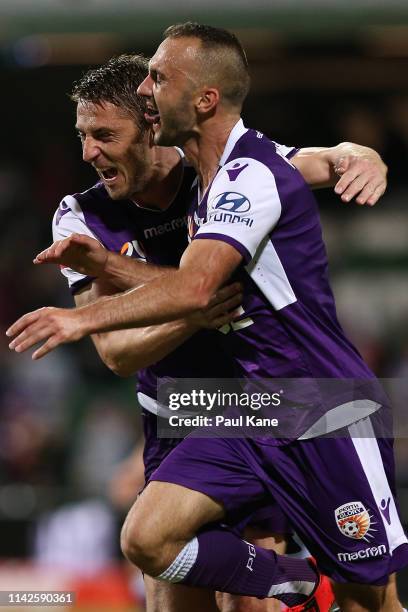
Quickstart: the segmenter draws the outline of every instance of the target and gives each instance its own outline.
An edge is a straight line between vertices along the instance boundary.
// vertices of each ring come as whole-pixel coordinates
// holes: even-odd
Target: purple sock
[[[187,584],[193,586],[205,587],[234,594],[253,596],[260,598],[275,597],[289,606],[299,605],[308,599],[316,584],[317,572],[306,560],[289,558],[250,544],[229,531],[218,527],[205,530],[187,544],[170,567],[157,578]]]

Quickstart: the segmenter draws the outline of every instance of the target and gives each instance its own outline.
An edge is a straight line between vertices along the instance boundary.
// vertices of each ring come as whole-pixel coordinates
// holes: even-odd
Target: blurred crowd
[[[119,558],[117,538],[119,524],[143,483],[140,449],[142,443],[139,411],[134,393],[135,381],[116,378],[99,360],[90,340],[60,348],[39,362],[32,362],[30,354],[19,355],[9,352],[4,334],[0,347],[0,523],[1,557],[35,558],[48,563],[80,566],[84,572],[95,570]],[[246,122],[286,145],[329,145],[348,140],[371,146],[381,153],[389,168],[389,190],[375,209],[362,209],[352,204],[343,205],[329,189],[318,194],[340,320],[372,368],[380,377],[398,380],[398,397],[402,405],[408,397],[408,171],[408,94],[353,98],[312,94],[299,99],[278,94],[273,100],[254,95],[247,104]],[[2,245],[0,264],[2,295],[0,302],[0,328],[2,332],[23,313],[45,305],[72,306],[72,299],[58,268],[32,265],[33,256],[51,243],[51,217],[62,196],[85,189],[94,182],[93,172],[81,163],[80,142],[75,142],[73,109],[64,94],[81,71],[64,71],[56,93],[44,85],[53,71],[41,75],[29,109],[26,100],[34,79],[19,84],[20,94],[14,99],[8,91],[8,104],[16,105],[19,126],[7,126],[0,157],[0,229]],[[403,517],[408,524],[408,446],[403,436],[408,434],[401,422],[397,443],[397,471]]]

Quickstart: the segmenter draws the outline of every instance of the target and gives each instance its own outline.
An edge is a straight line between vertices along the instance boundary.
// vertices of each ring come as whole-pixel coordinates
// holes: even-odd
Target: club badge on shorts
[[[364,505],[358,501],[354,501],[345,504],[337,508],[334,513],[337,525],[341,533],[347,537],[358,540],[362,539],[366,541],[373,536],[370,532],[375,531],[372,527],[373,521]]]

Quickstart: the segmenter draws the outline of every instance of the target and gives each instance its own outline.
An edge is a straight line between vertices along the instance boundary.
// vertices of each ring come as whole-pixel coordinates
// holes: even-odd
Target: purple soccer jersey
[[[84,192],[64,197],[54,216],[53,223],[53,240],[65,238],[75,232],[95,238],[109,250],[159,265],[177,266],[181,256],[188,244],[186,227],[187,219],[187,202],[191,187],[196,175],[190,167],[184,166],[184,179],[176,196],[166,211],[143,208],[128,200],[112,201],[102,183],[98,183]],[[146,482],[173,448],[181,442],[181,438],[157,438],[157,420],[162,409],[156,401],[158,378],[228,378],[233,376],[234,370],[227,356],[219,351],[213,351],[218,333],[202,331],[198,333],[157,363],[138,372],[138,400],[142,407],[143,428],[145,440],[144,453],[145,475]],[[234,527],[241,529],[248,523],[261,522],[263,529],[281,533],[291,532],[287,520],[278,507],[268,499],[259,512],[246,514],[245,518],[241,517]],[[94,280],[67,268],[62,268],[62,273],[67,279],[73,295]]]
[[[329,284],[327,257],[323,240],[317,204],[312,193],[281,147],[256,130],[247,130],[240,120],[231,132],[216,175],[202,198],[197,180],[192,191],[189,213],[189,240],[207,239],[225,241],[241,253],[244,261],[233,277],[244,284],[243,312],[239,320],[221,330],[219,340],[224,349],[233,356],[240,377],[254,379],[341,379],[363,381],[362,386],[372,395],[358,395],[359,400],[368,400],[354,413],[340,408],[356,398],[343,393],[339,401],[320,398],[315,410],[293,433],[293,437],[308,436],[313,425],[329,411],[337,429],[375,412],[384,398],[373,374],[366,365],[356,349],[346,337],[337,318],[333,295]],[[326,433],[317,429],[312,435]]]
[[[186,219],[186,209],[188,196],[195,174],[192,168],[185,166],[182,184],[174,200],[166,210],[151,209],[142,207],[129,200],[112,201],[101,182],[84,192],[65,197],[55,214],[53,222],[53,232],[54,240],[64,238],[75,232],[95,238],[107,249],[151,263],[161,265],[178,266],[181,256],[187,245]],[[183,344],[169,355],[156,364],[139,372],[138,377],[139,401],[147,409],[156,413],[157,378],[162,376],[190,378],[215,377],[228,377],[232,372],[224,355],[214,352],[211,332],[200,332]],[[73,295],[93,279],[63,267],[62,272],[68,279],[71,291]]]
[[[368,413],[345,410],[352,402],[333,405],[321,403],[309,424],[295,434],[303,440],[204,438],[197,454],[194,438],[186,438],[163,462],[153,476],[154,480],[170,482],[201,492],[221,502],[229,517],[235,517],[264,499],[266,489],[290,518],[296,531],[317,559],[321,569],[336,581],[385,584],[389,573],[396,571],[408,563],[408,545],[394,501],[392,440],[376,439],[373,426],[380,416],[378,399],[383,398],[373,375],[344,334],[338,321],[328,279],[326,255],[315,201],[303,180],[277,145],[258,132],[245,129],[241,120],[231,132],[215,178],[201,199],[197,184],[192,191],[193,202],[189,215],[189,238],[220,240],[232,245],[242,254],[244,262],[235,275],[244,285],[244,310],[241,320],[221,331],[220,338],[224,346],[236,359],[238,370],[251,383],[258,378],[347,379],[367,381],[368,390],[374,392],[375,400],[364,401]],[[344,437],[321,438],[334,411],[336,426],[344,431]],[[195,580],[194,585],[206,584]]]

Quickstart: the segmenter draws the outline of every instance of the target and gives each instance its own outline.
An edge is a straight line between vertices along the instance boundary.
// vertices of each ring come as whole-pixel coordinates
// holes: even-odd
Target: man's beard
[[[156,145],[163,146],[179,146],[181,147],[192,134],[192,131],[190,127],[190,122],[186,122],[186,118],[180,119],[180,110],[177,115],[174,113],[166,118],[165,124],[161,120],[159,129],[155,134],[154,141]]]

